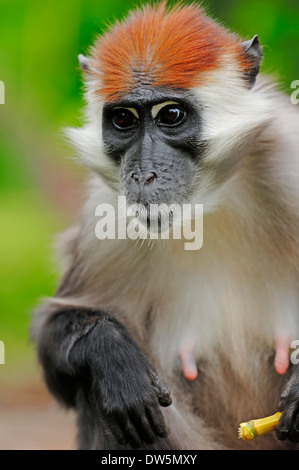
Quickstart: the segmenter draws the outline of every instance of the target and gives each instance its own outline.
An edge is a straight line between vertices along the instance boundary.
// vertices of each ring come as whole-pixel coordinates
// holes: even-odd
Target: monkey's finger
[[[141,437],[136,429],[134,424],[132,422],[129,418],[126,420],[126,424],[124,428],[124,431],[129,443],[130,444],[132,448],[137,449],[141,447],[142,447],[143,442]]]
[[[128,414],[122,414],[114,418],[106,419],[107,427],[110,431],[113,436],[119,444],[124,445],[128,444],[135,449],[141,448],[143,442],[139,434],[136,430],[135,427],[130,418]]]
[[[298,408],[298,404],[297,403],[293,403],[289,405],[288,405],[281,415],[278,424],[276,428],[276,434],[278,439],[282,440],[286,440],[294,424]]]
[[[172,401],[172,400],[169,389],[166,386],[152,369],[149,370],[149,371],[151,382],[154,388],[158,398],[160,405],[164,407],[171,405]]]
[[[299,397],[298,394],[298,387],[294,377],[291,377],[289,381],[288,381],[281,394],[279,399],[278,408],[281,411],[283,411],[286,405],[291,402],[296,402]]]
[[[298,443],[299,441],[299,416],[298,412],[297,412],[294,423],[291,430],[288,435],[288,440],[292,441],[290,442]]]
[[[111,417],[106,417],[104,420],[105,427],[107,428],[119,444],[124,445],[128,444],[132,447],[136,449],[142,447],[142,440],[135,428],[134,424],[132,423],[130,418],[128,414],[124,413],[118,413]]]
[[[164,438],[168,437],[170,432],[167,426],[166,426],[164,418],[162,413],[158,407],[155,408],[151,407],[146,407],[146,414],[149,422],[154,433],[158,436]]]
[[[118,424],[114,422],[115,423],[110,422],[108,427],[111,433],[118,443],[122,445],[126,445],[128,443],[128,439],[121,428]]]
[[[157,436],[156,435],[153,431],[151,425],[148,420],[145,409],[144,408],[143,412],[133,413],[132,417],[135,427],[143,441],[147,444],[153,444],[156,440]]]

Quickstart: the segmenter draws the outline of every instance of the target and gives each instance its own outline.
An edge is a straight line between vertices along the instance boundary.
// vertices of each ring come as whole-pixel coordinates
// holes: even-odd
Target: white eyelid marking
[[[134,108],[120,107],[117,107],[113,108],[114,110],[119,109],[124,109],[128,110],[134,114],[134,116],[138,119],[139,119],[139,115],[136,109]]]
[[[178,104],[178,102],[171,101],[167,101],[167,102],[160,103],[152,107],[151,113],[153,118],[155,119],[157,116],[159,112],[162,108],[171,104]]]

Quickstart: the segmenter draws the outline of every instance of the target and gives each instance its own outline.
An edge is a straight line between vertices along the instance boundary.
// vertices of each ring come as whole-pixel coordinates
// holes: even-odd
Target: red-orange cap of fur
[[[121,23],[117,23],[97,40],[91,54],[93,65],[93,74],[99,74],[99,85],[97,92],[106,100],[115,100],[139,86],[170,87],[182,89],[189,89],[199,84],[201,73],[218,67],[220,57],[224,55],[233,55],[242,64],[242,53],[238,39],[216,23],[205,16],[201,8],[193,4],[186,6],[178,5],[168,10],[164,2],[155,6],[145,6],[132,13]]]

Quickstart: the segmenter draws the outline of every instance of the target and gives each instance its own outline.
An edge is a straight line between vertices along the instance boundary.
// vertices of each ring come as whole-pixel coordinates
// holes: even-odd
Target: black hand
[[[279,440],[284,440],[288,439],[292,442],[299,442],[299,370],[299,365],[293,365],[292,374],[283,391],[280,397],[278,408],[282,413],[278,424],[276,428],[276,434]]]
[[[152,444],[159,437],[166,437],[169,433],[159,406],[169,406],[171,402],[169,391],[161,381],[146,360],[135,342],[121,323],[109,317],[104,317],[97,320],[86,330],[86,334],[78,336],[73,340],[72,345],[68,350],[68,360],[71,366],[72,374],[76,375],[79,371],[81,377],[90,377],[90,384],[91,402],[96,412],[106,428],[121,445],[129,444],[134,448],[140,448],[143,443]]]
[[[139,447],[144,443],[152,443],[159,437],[166,437],[168,433],[160,407],[171,405],[171,400],[169,391],[157,376],[124,326],[113,318],[99,312],[71,308],[52,315],[40,334],[38,348],[39,358],[43,366],[46,381],[51,392],[66,404],[76,407],[76,396],[79,389],[84,389],[89,398],[89,402],[100,420],[119,443],[124,444],[128,443],[133,447]]]

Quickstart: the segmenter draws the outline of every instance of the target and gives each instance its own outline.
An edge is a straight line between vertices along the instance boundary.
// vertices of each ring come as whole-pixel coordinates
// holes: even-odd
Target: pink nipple
[[[289,356],[290,340],[290,336],[288,335],[279,335],[281,336],[276,336],[275,341],[275,348],[276,352],[274,362],[274,366],[277,373],[281,375],[285,374],[289,366]]]
[[[183,373],[186,378],[191,381],[195,380],[197,378],[198,374],[195,358],[194,359],[193,347],[189,345],[184,345],[179,351],[179,356],[181,361]]]

